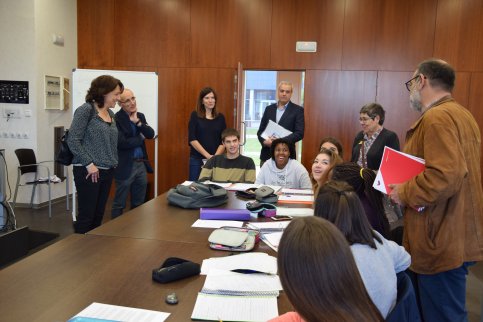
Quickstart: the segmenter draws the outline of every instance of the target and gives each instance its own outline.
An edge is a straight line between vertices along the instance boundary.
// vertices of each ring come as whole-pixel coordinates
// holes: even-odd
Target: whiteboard
[[[156,134],[155,138],[157,138],[158,128],[158,76],[156,72],[127,71],[111,70],[75,69],[72,70],[72,116],[78,107],[85,103],[85,99],[87,92],[90,87],[92,80],[101,75],[110,75],[118,79],[123,83],[124,87],[132,90],[136,99],[138,111],[144,114],[148,123],[154,130]],[[157,182],[158,146],[158,141],[155,140],[155,156],[149,156],[149,160],[154,158],[154,195],[157,196],[157,190],[158,186]],[[73,215],[74,221],[76,211],[75,198],[73,198]],[[115,113],[121,109],[117,104],[113,111]],[[73,193],[75,193],[75,185],[73,185],[74,189]]]

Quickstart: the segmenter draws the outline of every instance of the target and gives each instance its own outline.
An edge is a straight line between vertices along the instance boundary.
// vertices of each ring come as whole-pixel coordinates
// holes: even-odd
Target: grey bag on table
[[[194,182],[188,186],[179,184],[174,188],[169,190],[167,197],[169,203],[184,208],[189,208],[193,209],[202,207],[206,208],[219,206],[227,202],[228,198],[226,190],[220,186],[208,184],[203,184]]]

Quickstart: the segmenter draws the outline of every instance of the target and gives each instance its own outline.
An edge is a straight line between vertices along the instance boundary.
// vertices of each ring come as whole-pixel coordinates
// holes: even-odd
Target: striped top
[[[255,165],[252,159],[245,156],[241,155],[234,159],[229,159],[224,155],[216,155],[209,159],[204,166],[201,172],[199,179],[201,181],[207,180],[219,182],[232,182],[236,183],[240,182],[245,183],[255,183],[256,174]]]

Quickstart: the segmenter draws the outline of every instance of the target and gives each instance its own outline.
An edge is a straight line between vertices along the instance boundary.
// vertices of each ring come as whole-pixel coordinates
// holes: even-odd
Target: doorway
[[[257,168],[257,174],[259,169],[261,145],[258,140],[257,133],[265,108],[269,105],[277,102],[277,87],[280,81],[290,81],[293,85],[293,93],[290,101],[304,107],[304,91],[305,71],[287,71],[265,70],[243,70],[241,94],[242,98],[238,113],[239,117],[240,115],[242,140],[241,153],[246,156],[252,158]],[[297,156],[297,160],[301,160],[302,140],[296,144]]]

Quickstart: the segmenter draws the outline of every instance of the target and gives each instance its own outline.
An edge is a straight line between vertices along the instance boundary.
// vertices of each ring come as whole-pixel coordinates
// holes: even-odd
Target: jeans
[[[474,262],[465,262],[463,265],[455,269],[435,274],[425,275],[427,274],[418,274],[408,270],[414,286],[423,321],[428,322],[464,322],[468,321],[467,312],[465,307],[466,303],[466,279],[468,272],[468,267],[474,264]]]
[[[203,163],[202,159],[199,159],[192,156],[190,156],[189,163],[189,181],[197,181],[199,178],[203,164]]]
[[[99,175],[98,182],[92,182],[91,177],[85,179],[88,173],[86,168],[83,166],[74,166],[73,169],[74,179],[77,192],[78,206],[78,210],[76,222],[74,224],[74,229],[75,233],[83,234],[101,225],[112,182],[114,170],[112,169],[99,169]]]
[[[112,207],[111,216],[112,218],[116,218],[122,214],[126,204],[128,193],[130,193],[130,204],[132,209],[144,203],[146,198],[147,180],[147,171],[144,163],[134,161],[130,176],[124,180],[115,180],[116,188],[115,196]]]

